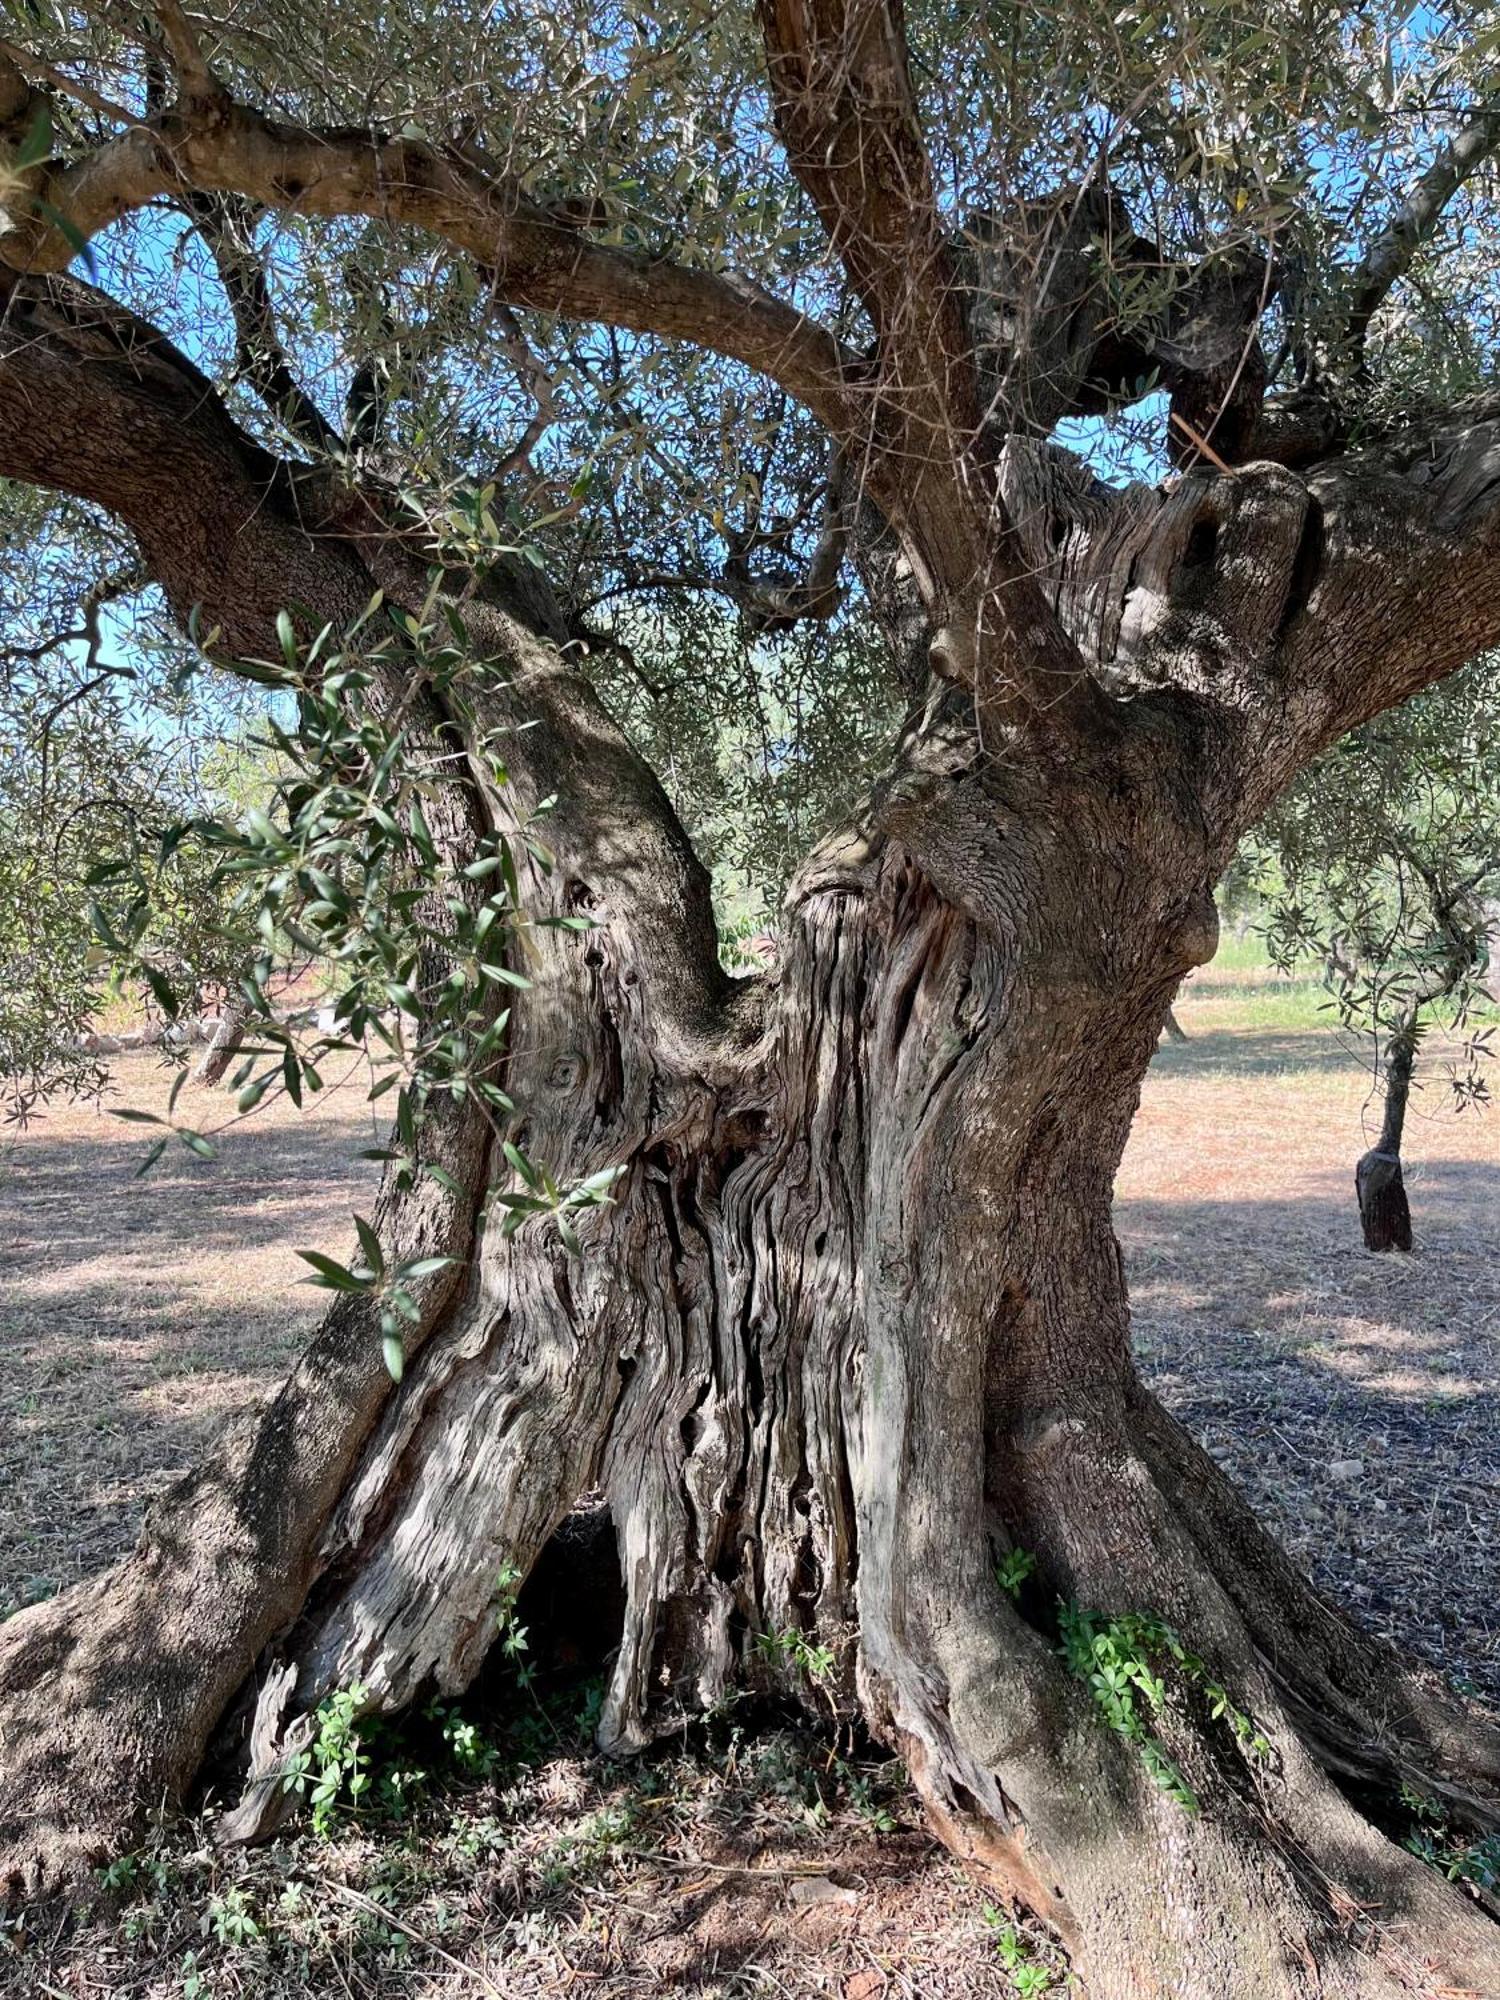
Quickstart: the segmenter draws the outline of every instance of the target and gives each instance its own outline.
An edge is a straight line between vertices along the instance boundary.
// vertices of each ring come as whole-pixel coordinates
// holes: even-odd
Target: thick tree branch
[[[1368,247],[1356,273],[1347,336],[1352,353],[1362,367],[1366,334],[1373,316],[1396,283],[1407,273],[1420,249],[1436,229],[1451,199],[1500,146],[1500,105],[1475,109],[1416,183],[1382,235]]]
[[[962,464],[980,429],[978,381],[957,261],[940,213],[911,81],[902,0],[762,0],[759,9],[777,125],[794,173],[808,193],[875,327],[867,448],[850,459],[891,470],[902,500],[901,515],[918,526],[906,535],[930,600],[972,597],[982,573],[984,509],[977,490],[965,490]],[[877,476],[871,495],[891,516],[891,496]]]
[[[346,632],[361,621],[377,588],[394,604],[421,605],[431,583],[425,549],[413,549],[395,527],[385,493],[280,462],[237,428],[205,377],[156,330],[76,279],[19,280],[0,326],[0,475],[92,500],[128,525],[176,617],[224,667],[277,656],[276,614],[303,606],[314,623]],[[504,673],[483,679],[472,697],[484,731],[504,735],[514,808],[523,814],[551,797],[546,836],[561,868],[592,896],[627,912],[657,970],[653,997],[662,1033],[693,1062],[698,1043],[723,1051],[732,995],[717,960],[708,879],[655,776],[629,744],[589,683],[564,661],[567,624],[531,565],[519,562],[466,596],[462,613],[478,660],[502,662]]]
[[[1406,445],[1319,465],[1307,477],[1310,505],[1302,549],[1302,578],[1283,625],[1282,668],[1290,683],[1305,690],[1320,724],[1318,746],[1422,691],[1500,641],[1500,420],[1454,422]]]
[[[942,223],[911,81],[902,0],[761,0],[760,14],[778,127],[794,171],[814,202],[834,247],[873,320],[882,360],[914,399],[938,394],[933,421],[970,428],[977,422],[976,392],[959,280],[949,232]]]
[[[206,101],[221,100],[227,95],[215,76],[203,52],[197,31],[178,0],[154,0],[153,9],[164,47],[176,71],[185,99]]]
[[[947,283],[947,246],[911,263],[887,319],[894,363],[861,361],[824,329],[743,279],[696,270],[588,241],[569,215],[543,207],[473,151],[348,128],[316,130],[280,123],[235,102],[173,105],[77,162],[38,170],[35,209],[0,237],[0,258],[19,270],[60,270],[75,256],[78,242],[155,197],[189,191],[235,194],[279,211],[330,217],[360,215],[430,231],[474,257],[490,277],[496,300],[680,340],[739,361],[772,379],[813,412],[845,451],[855,489],[874,501],[901,537],[938,636],[933,660],[941,673],[970,687],[996,727],[1045,725],[1053,734],[1101,721],[1103,700],[1054,618],[1003,512],[991,467],[975,454],[973,372],[957,288]],[[863,26],[855,48],[873,105],[884,102]],[[887,233],[871,254],[883,284],[902,261]],[[886,180],[876,203],[882,214],[897,190]]]
[[[867,444],[849,453],[854,475],[900,536],[933,627],[932,661],[940,674],[972,689],[985,730],[1042,729],[1053,736],[1108,732],[1119,723],[1056,619],[1008,515],[981,421],[979,378],[966,298],[951,234],[940,211],[911,79],[902,0],[759,0],[777,126],[794,172],[809,194],[875,326]]]
[[[184,622],[200,603],[218,624],[226,657],[252,657],[274,643],[275,614],[288,600],[287,576],[302,569],[318,586],[313,598],[334,619],[354,621],[369,594],[326,541],[308,554],[287,467],[251,442],[230,420],[208,379],[154,329],[87,285],[61,278],[17,282],[0,325],[0,474],[94,502],[122,520],[135,534],[145,563]],[[253,515],[258,532],[243,532]]]
[[[840,435],[857,425],[863,399],[856,388],[858,365],[830,333],[743,278],[700,271],[591,242],[570,217],[532,200],[515,179],[477,161],[472,147],[460,150],[353,128],[310,129],[278,122],[240,104],[201,108],[180,103],[154,119],[140,123],[76,163],[55,163],[42,171],[35,192],[53,214],[35,211],[0,236],[0,257],[17,269],[40,272],[65,270],[83,240],[156,197],[190,190],[243,196],[275,211],[329,217],[361,216],[427,230],[471,254],[492,276],[496,297],[505,302],[683,340],[739,361],[776,380]]]
[[[1302,474],[1273,463],[1253,463],[1223,474],[1203,470],[1160,487],[1105,488],[1068,452],[1013,438],[1001,466],[1006,500],[1026,554],[1058,620],[1091,671],[1139,710],[1141,697],[1161,693],[1177,710],[1219,720],[1240,746],[1210,774],[1239,773],[1219,797],[1201,799],[1205,816],[1241,830],[1261,815],[1300,767],[1342,733],[1454,672],[1500,639],[1500,415],[1481,399],[1464,422],[1424,424],[1361,453],[1325,458]]]

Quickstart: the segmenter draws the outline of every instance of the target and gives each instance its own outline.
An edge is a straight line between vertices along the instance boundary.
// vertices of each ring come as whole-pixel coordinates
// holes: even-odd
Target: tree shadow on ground
[[[1193,1030],[1185,1043],[1162,1040],[1153,1059],[1153,1069],[1162,1075],[1188,1077],[1209,1073],[1251,1078],[1306,1072],[1360,1074],[1363,1068],[1356,1053],[1325,1030],[1260,1030],[1254,1031]]]
[[[1165,1402],[1221,1462],[1324,1591],[1367,1622],[1500,1704],[1500,1622],[1494,1588],[1496,1504],[1500,1488],[1500,1165],[1449,1161],[1427,1166],[1412,1178],[1420,1244],[1412,1257],[1372,1255],[1361,1246],[1351,1189],[1331,1175],[1326,1188],[1286,1201],[1124,1199],[1116,1207],[1131,1288],[1136,1345],[1146,1377]]]
[[[1500,1430],[1500,1167],[1474,1160],[1415,1165],[1409,1173],[1420,1246],[1415,1257],[1373,1257],[1361,1247],[1352,1193],[1351,1161],[1287,1200],[1126,1198],[1118,1206],[1143,1367],[1169,1405],[1210,1447],[1327,1591],[1450,1670],[1500,1696],[1500,1622],[1493,1607],[1493,1537]],[[137,1179],[143,1141],[101,1117],[86,1134],[33,1132],[0,1163],[0,1482],[13,1498],[0,1523],[0,1612],[103,1564],[130,1545],[144,1498],[195,1458],[221,1419],[277,1380],[319,1313],[320,1294],[299,1287],[294,1246],[343,1248],[373,1170],[354,1158],[369,1119],[354,1115],[234,1134],[213,1164],[174,1148],[150,1177]],[[1325,1036],[1203,1035],[1157,1059],[1180,1082],[1225,1066],[1251,1078],[1284,1066],[1333,1069],[1349,1061]]]
[[[144,1500],[194,1461],[220,1422],[279,1379],[319,1314],[323,1299],[296,1282],[306,1272],[292,1246],[325,1247],[340,1255],[353,1244],[350,1209],[371,1185],[372,1168],[355,1157],[369,1122],[345,1115],[241,1129],[227,1136],[218,1159],[203,1162],[175,1143],[150,1175],[138,1175],[152,1138],[77,1109],[51,1123],[40,1123],[0,1154],[0,1481],[11,1503],[0,1515],[0,1614],[102,1566],[131,1545]]]

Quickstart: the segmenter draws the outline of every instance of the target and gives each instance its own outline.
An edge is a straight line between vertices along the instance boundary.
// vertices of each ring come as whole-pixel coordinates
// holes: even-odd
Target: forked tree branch
[[[533,401],[533,412],[521,434],[490,471],[489,477],[497,483],[521,469],[535,477],[532,455],[558,417],[555,386],[546,365],[531,348],[523,328],[510,308],[501,305],[495,310],[499,343],[514,371],[518,385]]]
[[[981,420],[978,372],[965,295],[950,231],[944,224],[911,79],[903,0],[758,0],[777,126],[794,172],[809,195],[875,327],[868,439],[848,453],[852,477],[899,532],[934,627],[932,662],[941,674],[973,689],[982,722],[1058,734],[1110,732],[1119,721],[1051,608],[1006,510]]]
[[[184,202],[212,256],[231,309],[236,331],[238,367],[276,418],[300,443],[323,455],[341,450],[344,440],[297,381],[280,340],[266,270],[254,243],[254,208],[237,198],[189,193]]]
[[[759,9],[778,128],[794,172],[814,202],[829,238],[873,320],[881,361],[912,395],[937,393],[942,428],[972,429],[977,421],[977,392],[950,234],[942,222],[910,75],[902,0],[761,0]]]
[[[885,467],[898,468],[904,531],[925,594],[942,624],[953,624],[955,605],[983,589],[987,520],[981,482],[966,480],[964,462],[980,431],[978,379],[953,245],[942,220],[911,79],[902,0],[758,0],[776,123],[793,172],[809,195],[875,330],[866,441],[843,437],[856,478],[891,518]]]
[[[574,216],[541,205],[474,151],[349,127],[308,130],[228,100],[176,103],[124,131],[82,159],[35,170],[36,208],[0,237],[0,258],[16,269],[60,270],[99,227],[163,194],[233,194],[282,212],[331,217],[358,215],[426,230],[473,257],[491,279],[496,301],[673,338],[745,363],[805,404],[844,449],[852,493],[872,500],[901,537],[933,628],[932,662],[943,675],[974,690],[981,716],[1004,726],[1040,724],[1057,736],[1122,726],[1039,580],[1044,573],[1010,519],[983,441],[965,428],[972,363],[907,77],[898,0],[763,0],[779,106],[805,176],[882,332],[874,359],[855,356],[827,330],[745,280],[639,256],[589,239]]]
[[[679,340],[748,365],[804,404],[845,450],[853,482],[901,535],[941,642],[933,655],[939,671],[971,687],[993,719],[1064,728],[1075,709],[1096,712],[1102,699],[1051,612],[1006,523],[990,469],[971,459],[973,395],[959,386],[972,378],[957,290],[948,281],[947,255],[914,126],[872,174],[875,244],[867,253],[867,280],[885,290],[888,355],[872,365],[792,307],[744,279],[637,255],[589,240],[573,215],[543,206],[474,151],[349,127],[312,129],[283,123],[228,99],[171,104],[75,162],[54,162],[35,172],[33,209],[0,237],[0,261],[33,272],[62,270],[96,231],[162,194],[235,194],[277,211],[331,217],[363,216],[426,230],[472,256],[486,270],[496,300]],[[868,116],[890,93],[866,17],[877,0],[851,0],[859,17],[851,53],[860,68],[853,129],[860,146],[882,146]],[[910,173],[917,194],[905,258],[892,235],[900,175]],[[880,49],[900,21],[878,1]],[[924,316],[931,313],[944,331],[940,342],[923,339]],[[837,201],[854,200],[854,188],[842,180]]]

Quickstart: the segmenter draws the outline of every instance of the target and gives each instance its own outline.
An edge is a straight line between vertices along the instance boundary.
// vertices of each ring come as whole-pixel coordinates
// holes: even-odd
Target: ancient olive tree
[[[940,1834],[1053,1924],[1092,1994],[1403,1996],[1500,1988],[1493,1908],[1401,1846],[1403,1794],[1475,1833],[1495,1823],[1500,1736],[1325,1607],[1136,1375],[1109,1198],[1143,1074],[1178,980],[1215,951],[1214,886],[1241,837],[1320,750],[1500,639],[1500,413],[1481,366],[1493,303],[1494,32],[1399,9],[971,6],[866,0],[653,7],[59,7],[40,0],[2,50],[7,172],[0,474],[75,498],[131,531],[145,572],[216,670],[296,678],[301,755],[327,754],[260,841],[285,860],[282,917],[354,937],[344,873],[302,863],[327,830],[374,899],[362,953],[405,914],[419,940],[385,995],[421,1046],[361,1270],[282,1389],[158,1506],[126,1562],[0,1630],[0,1852],[14,1884],[45,1884],[190,1786],[213,1742],[248,1745],[238,1834],[267,1825],[310,1707],[355,1681],[381,1709],[467,1683],[493,1637],[496,1577],[522,1575],[582,1493],[605,1496],[626,1598],[600,1738],[624,1753],[725,1695],[756,1660],[755,1635],[795,1630],[836,1652],[846,1696],[905,1759]],[[706,866],[647,756],[695,704],[722,701],[727,630],[753,664],[800,645],[867,722],[814,705],[859,792],[790,872],[774,965],[742,977],[722,970]],[[1106,484],[1077,452],[1123,410],[1143,480]],[[407,1312],[383,1340],[376,1272],[403,1270]],[[791,727],[763,788],[790,796]],[[874,725],[903,714],[868,782]],[[374,998],[345,1027],[390,1029]]]

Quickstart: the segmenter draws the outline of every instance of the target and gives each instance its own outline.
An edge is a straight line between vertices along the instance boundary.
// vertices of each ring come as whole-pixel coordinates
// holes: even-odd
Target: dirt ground
[[[1354,1198],[1353,1163],[1374,1137],[1368,1080],[1331,1032],[1238,1034],[1211,1027],[1219,1002],[1188,997],[1177,1011],[1192,1041],[1158,1051],[1117,1186],[1117,1225],[1126,1251],[1137,1352],[1158,1393],[1220,1460],[1326,1593],[1496,1705],[1500,1692],[1500,1111],[1456,1113],[1440,1076],[1412,1101],[1404,1151],[1417,1248],[1411,1256],[1364,1251]]]
[[[205,1161],[175,1142],[146,1176],[137,1175],[157,1133],[111,1115],[121,1107],[163,1114],[176,1072],[153,1052],[114,1057],[116,1089],[101,1105],[54,1106],[23,1133],[0,1140],[0,1488],[11,1500],[0,1523],[0,1615],[100,1567],[132,1543],[144,1500],[187,1466],[221,1420],[277,1379],[319,1315],[320,1297],[295,1253],[298,1247],[340,1249],[352,1235],[349,1217],[376,1170],[355,1156],[374,1141],[368,1107],[352,1084],[298,1114],[284,1098],[211,1140],[218,1157]],[[212,1133],[233,1112],[232,1099],[187,1084],[174,1107],[177,1122]]]
[[[624,1772],[589,1757],[570,1713],[534,1702],[520,1735],[497,1720],[494,1768],[458,1779],[418,1744],[388,1752],[422,1766],[421,1805],[225,1860],[196,1827],[121,1863],[96,1910],[0,1930],[0,1993],[207,1998],[211,1995],[551,1994],[961,1996],[1061,1990],[1062,1972],[923,1836],[898,1768],[824,1732],[732,1715],[705,1737]],[[1332,1597],[1499,1704],[1500,1632],[1494,1548],[1500,1436],[1500,1112],[1455,1118],[1436,1082],[1414,1103],[1406,1151],[1419,1249],[1407,1259],[1362,1250],[1351,1188],[1369,1082],[1329,1030],[1265,1027],[1266,980],[1209,970],[1177,1008],[1190,1042],[1160,1051],[1119,1181],[1118,1208],[1144,1368]],[[373,1170],[352,1157],[369,1139],[369,1109],[348,1089],[298,1115],[283,1106],[222,1137],[214,1163],[174,1147],[146,1179],[133,1177],[152,1135],[92,1107],[59,1108],[0,1152],[0,1616],[96,1568],[130,1544],[145,1499],[188,1463],[220,1418],[276,1378],[319,1310],[296,1248],[342,1249]],[[143,1055],[121,1061],[117,1104],[162,1109],[171,1074]],[[211,1128],[225,1103],[188,1088],[176,1116]]]

